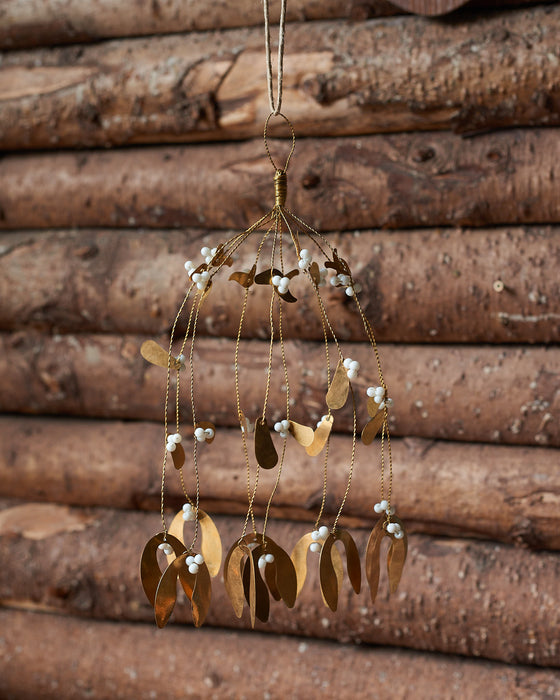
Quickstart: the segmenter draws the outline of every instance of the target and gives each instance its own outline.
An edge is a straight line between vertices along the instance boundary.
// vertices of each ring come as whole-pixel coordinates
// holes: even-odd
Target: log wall
[[[139,553],[159,528],[165,370],[145,364],[138,351],[149,336],[165,345],[186,285],[183,264],[263,216],[273,202],[272,171],[260,137],[267,110],[260,3],[138,2],[68,0],[6,0],[0,9],[0,399],[0,695],[4,697],[184,697],[187,687],[192,697],[372,697],[363,677],[375,678],[375,697],[542,698],[560,693],[558,641],[560,381],[560,212],[558,182],[560,3],[470,3],[442,21],[419,16],[449,12],[462,2],[359,0],[289,0],[283,107],[299,137],[289,173],[287,207],[319,230],[351,265],[366,313],[373,323],[394,408],[391,413],[395,504],[410,533],[409,556],[398,593],[389,597],[383,573],[378,601],[343,590],[336,616],[321,604],[315,567],[293,612],[273,605],[270,623],[251,633],[249,618],[235,619],[220,576],[213,583],[213,604],[204,630],[191,630],[188,606],[180,602],[166,631],[158,633],[138,578]],[[240,535],[248,501],[233,398],[233,367],[242,288],[226,280],[214,283],[203,310],[193,359],[211,368],[196,377],[198,413],[217,424],[217,439],[200,455],[202,507],[215,516],[226,548]],[[314,297],[295,279],[297,301],[283,318],[293,418],[312,425],[324,413],[325,349]],[[293,444],[271,510],[270,534],[288,551],[313,525],[321,498],[321,459],[309,460]],[[261,409],[268,342],[268,295],[254,288],[249,297],[240,346],[242,409],[253,421]],[[378,449],[360,445],[342,524],[351,529],[363,554],[379,493]],[[328,286],[324,303],[345,353],[361,361],[358,394],[376,379],[363,328],[344,294]],[[324,520],[330,524],[345,493],[352,413],[337,411],[330,447],[329,488]],[[261,519],[277,474],[266,472],[255,495],[255,514]],[[271,150],[279,162],[289,150],[286,131],[271,121]],[[282,377],[273,375],[269,419],[283,418]],[[184,502],[180,484],[173,469],[167,476],[169,515]],[[187,452],[191,449],[190,400],[185,390],[179,404]],[[250,268],[251,252],[242,248],[233,269]],[[358,404],[359,427],[368,419],[364,405]]]

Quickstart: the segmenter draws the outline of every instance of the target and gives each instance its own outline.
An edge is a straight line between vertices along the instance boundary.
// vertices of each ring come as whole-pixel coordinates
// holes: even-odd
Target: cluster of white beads
[[[323,421],[328,419],[330,417],[327,415],[323,415],[319,421],[317,423],[317,427],[319,427]]]
[[[210,249],[211,248],[205,246],[205,247],[201,248],[201,255],[205,258],[205,262],[206,264],[210,264],[213,258],[216,254],[218,249],[217,248],[217,247]]]
[[[167,440],[166,448],[168,452],[174,452],[178,444],[182,442],[182,436],[178,433],[168,435]]]
[[[379,513],[385,512],[389,515],[394,514],[395,508],[389,505],[387,500],[383,499],[383,500],[379,502],[374,505],[374,512]]]
[[[204,563],[204,558],[201,554],[197,554],[193,556],[191,555],[187,556],[186,561],[188,568],[189,573],[193,574],[197,574],[199,570],[199,566]]]
[[[272,278],[272,283],[277,289],[280,294],[284,294],[288,291],[290,280],[290,278],[284,276],[278,275],[274,275]]]
[[[300,251],[299,258],[298,267],[302,270],[308,270],[312,262],[312,257],[308,249],[303,249]]]
[[[261,570],[265,568],[267,564],[272,564],[275,560],[274,555],[270,553],[266,554],[261,555],[258,561],[258,566]]]
[[[352,286],[352,281],[350,276],[342,273],[337,273],[330,281],[331,285],[338,287],[344,287],[347,296],[354,296],[355,293],[359,293],[362,289],[361,285],[357,283]]]
[[[321,551],[322,547],[322,542],[325,540],[329,533],[329,529],[325,526],[321,526],[318,530],[314,530],[311,534],[312,539],[315,540],[309,545],[309,550],[316,553]]]
[[[204,442],[213,438],[215,434],[214,429],[210,428],[203,428],[199,427],[195,429],[194,434],[195,437],[198,442]]]
[[[391,522],[387,524],[387,532],[393,534],[396,539],[403,539],[404,533],[399,523]]]
[[[193,507],[190,503],[185,503],[182,508],[183,512],[182,516],[184,521],[191,521],[195,520],[196,516],[195,511]]]
[[[290,424],[288,420],[284,419],[284,420],[277,422],[274,426],[274,430],[280,434],[280,437],[285,438],[287,437],[289,432]]]
[[[347,377],[351,380],[357,379],[358,371],[360,366],[359,362],[350,358],[346,358],[343,363],[343,364],[347,371]]]
[[[368,397],[373,397],[375,402],[379,405],[379,409],[383,409],[386,405],[389,408],[393,406],[393,400],[386,396],[386,391],[384,387],[380,386],[372,387],[374,386],[368,388],[366,393]]]
[[[162,543],[158,545],[158,549],[162,551],[165,555],[172,555],[174,552],[173,548],[170,544],[166,542],[162,542]]]

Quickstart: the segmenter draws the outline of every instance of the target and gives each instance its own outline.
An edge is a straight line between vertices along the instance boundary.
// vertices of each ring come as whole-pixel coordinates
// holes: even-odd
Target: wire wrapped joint
[[[274,177],[275,199],[275,207],[283,207],[285,203],[286,199],[287,191],[287,173],[283,170],[276,170]]]

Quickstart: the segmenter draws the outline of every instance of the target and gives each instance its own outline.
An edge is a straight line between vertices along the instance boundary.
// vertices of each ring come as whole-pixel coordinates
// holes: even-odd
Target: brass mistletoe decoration
[[[354,280],[350,267],[324,237],[286,208],[287,170],[296,143],[291,123],[280,113],[292,132],[292,146],[283,169],[276,167],[267,143],[268,118],[265,125],[265,147],[274,169],[275,205],[249,228],[214,248],[201,248],[202,262],[186,261],[187,290],[173,324],[168,350],[149,340],[140,348],[144,359],[167,371],[161,492],[161,531],[149,540],[141,557],[142,585],[161,628],[168,622],[181,587],[190,602],[194,626],[202,625],[211,604],[211,579],[219,573],[222,557],[221,539],[212,520],[200,507],[201,482],[199,464],[200,451],[211,451],[219,432],[211,417],[200,414],[197,403],[197,379],[201,370],[195,346],[203,305],[219,272],[234,265],[237,251],[251,237],[260,236],[251,268],[230,271],[227,279],[243,289],[233,364],[236,408],[247,486],[247,509],[244,524],[228,550],[223,569],[225,587],[237,618],[247,607],[251,624],[268,621],[272,600],[293,608],[306,580],[309,558],[318,555],[316,562],[323,601],[333,612],[337,610],[345,577],[356,594],[361,590],[360,553],[350,533],[339,525],[351,487],[359,435],[359,403],[364,404],[368,415],[361,431],[361,441],[368,446],[380,435],[381,449],[381,499],[373,508],[381,516],[370,537],[366,554],[366,574],[373,601],[378,591],[381,541],[389,536],[388,570],[391,593],[397,588],[406,557],[407,539],[404,526],[391,505],[392,475],[389,418],[392,401],[388,395],[375,338],[359,301],[360,285]],[[306,283],[314,299],[323,330],[326,377],[323,414],[314,427],[293,420],[289,386],[294,382],[288,370],[287,349],[284,340],[284,309],[296,303]],[[271,506],[281,479],[288,449],[299,449],[321,467],[322,498],[313,529],[299,540],[290,555],[267,534]],[[250,299],[263,294],[268,295],[269,313],[268,360],[258,412],[243,405],[243,386],[240,370],[241,336]],[[352,299],[372,349],[372,369],[363,369],[359,361],[344,354],[320,291],[327,283]],[[336,423],[335,412],[345,408],[352,415],[352,441],[346,465],[336,465],[347,472],[346,487],[330,526],[324,524],[329,468],[329,440]],[[184,507],[167,526],[165,507],[167,459],[171,459],[185,496]],[[262,527],[257,528],[254,506],[261,470],[275,471],[276,480],[266,502]],[[271,401],[271,376],[276,366],[283,379],[280,400]],[[180,389],[184,383],[190,408],[180,417]],[[173,354],[178,326],[185,329]],[[366,387],[372,373],[377,383]],[[174,384],[175,400],[169,398]],[[216,459],[224,459],[218,449]]]

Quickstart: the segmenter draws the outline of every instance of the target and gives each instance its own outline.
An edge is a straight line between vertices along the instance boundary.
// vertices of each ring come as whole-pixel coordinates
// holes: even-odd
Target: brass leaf
[[[221,565],[222,555],[222,545],[220,536],[217,528],[211,517],[202,509],[198,507],[197,516],[201,533],[201,552],[203,556],[211,577],[215,577],[218,573]],[[176,514],[171,523],[168,532],[183,544],[184,541],[184,530],[185,522],[183,518],[183,511],[181,510]]]
[[[170,563],[160,579],[156,592],[154,608],[156,621],[159,628],[163,628],[167,623],[176,603],[177,591],[177,579],[180,568],[184,566],[187,553],[185,553],[175,559]]]
[[[291,558],[296,574],[297,587],[296,590],[296,597],[299,596],[305,581],[307,573],[307,557],[309,545],[314,541],[312,538],[311,533],[307,533],[297,542],[291,554]]]
[[[256,265],[255,263],[249,272],[245,272],[241,271],[235,272],[230,275],[229,280],[237,281],[242,287],[247,288],[251,287],[255,280]]]
[[[281,272],[275,268],[271,269],[270,268],[257,274],[254,279],[255,283],[263,285],[267,285],[272,284],[272,277],[276,275],[281,275]]]
[[[320,552],[320,582],[323,598],[329,608],[335,613],[337,609],[338,599],[338,582],[336,572],[333,564],[331,552],[335,539],[331,532],[327,537]]]
[[[195,581],[191,599],[193,620],[195,627],[200,627],[203,623],[209,610],[211,598],[211,580],[209,571],[205,563],[199,565],[199,569],[195,575]]]
[[[368,397],[367,404],[367,410],[370,417],[375,417],[379,410],[379,404],[375,401],[374,397]]]
[[[293,296],[293,295],[288,289],[288,291],[284,293],[280,293],[276,287],[275,286],[275,290],[279,297],[281,298],[288,303],[293,303],[297,302],[297,298]]]
[[[317,287],[320,283],[321,279],[319,266],[316,262],[312,262],[308,270],[308,271],[313,282]]]
[[[403,532],[403,538],[397,539],[391,534],[389,534],[392,540],[387,559],[387,563],[390,591],[391,595],[395,593],[399,584],[406,559],[408,547],[407,535],[401,520],[395,516],[392,516],[391,520],[400,525]]]
[[[171,454],[174,466],[176,469],[180,469],[184,465],[185,459],[185,452],[183,447],[181,443],[178,443],[175,450]]]
[[[164,533],[160,532],[151,538],[144,548],[141,559],[141,580],[144,591],[152,607],[154,606],[157,588],[162,575],[157,559],[157,554],[158,546],[165,541],[173,548],[176,556],[180,556],[184,551],[185,547],[181,541],[169,532],[164,540]]]
[[[145,340],[140,349],[141,354],[144,359],[153,364],[165,368],[169,367],[172,369],[179,369],[182,365],[177,359],[172,356],[163,348],[153,340]]]
[[[309,427],[290,420],[290,426],[289,430],[299,444],[305,447],[307,447],[311,445],[314,439],[314,433],[313,429]]]
[[[345,530],[337,530],[335,537],[344,544],[346,555],[346,565],[348,576],[354,590],[357,594],[360,592],[361,584],[361,567],[359,553],[355,543],[349,532]]]
[[[255,614],[256,618],[263,622],[267,622],[269,617],[270,608],[269,591],[262,577],[258,564],[258,560],[265,551],[263,546],[259,546],[252,550],[251,555],[245,561],[243,574],[243,578],[245,597],[250,607],[251,605],[252,586],[254,586],[255,602]],[[250,578],[254,575],[254,579]]]
[[[330,435],[333,426],[334,420],[333,416],[329,416],[324,418],[314,432],[313,442],[306,448],[306,451],[309,456],[317,456],[323,450]]]
[[[281,593],[278,589],[276,581],[277,581],[277,571],[276,562],[267,564],[264,570],[265,576],[265,581],[271,594],[275,601],[278,601],[282,599]]]
[[[361,436],[362,442],[366,445],[371,444],[381,429],[385,419],[385,415],[383,410],[380,410],[364,427]]]
[[[326,398],[327,406],[332,409],[338,409],[343,407],[347,399],[349,391],[349,381],[346,368],[344,366],[342,361],[339,361],[334,376],[327,393]]]
[[[266,421],[262,418],[258,418],[255,425],[255,456],[258,463],[263,469],[271,469],[275,467],[278,461],[278,455],[270,434],[270,430]]]
[[[266,537],[267,552],[273,554],[275,559],[274,563],[276,568],[276,585],[282,599],[288,608],[293,608],[297,597],[297,574],[293,562],[287,553],[269,537]]]
[[[224,565],[224,584],[235,613],[238,618],[242,617],[244,602],[244,589],[242,575],[242,562],[247,550],[242,544],[236,543],[230,549],[226,557]]]
[[[334,249],[333,254],[333,262],[329,261],[325,263],[325,267],[335,270],[338,274],[342,274],[351,275],[350,267],[346,261],[338,256],[337,249]]]
[[[224,252],[224,245],[220,244],[217,248],[216,252],[211,261],[210,266],[215,267],[222,265],[230,266],[233,264],[233,260],[231,256],[226,255]]]
[[[201,548],[201,552],[204,558],[210,576],[215,577],[218,573],[221,565],[222,555],[222,544],[219,532],[213,520],[206,512],[199,508],[198,511],[198,519],[202,535]]]
[[[386,532],[383,528],[384,518],[380,518],[374,527],[369,537],[366,549],[366,576],[369,585],[371,598],[372,602],[375,602],[378,590],[380,573],[380,557],[381,543]]]

